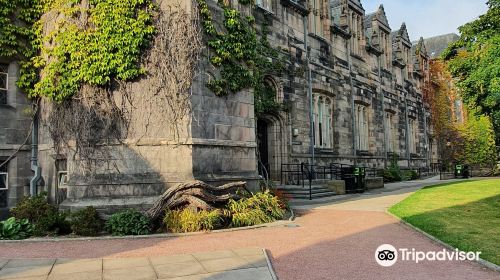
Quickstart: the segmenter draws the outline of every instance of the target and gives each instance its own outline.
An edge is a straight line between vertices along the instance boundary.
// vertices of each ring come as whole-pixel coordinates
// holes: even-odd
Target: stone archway
[[[279,180],[280,176],[281,164],[286,160],[286,148],[287,150],[285,128],[281,119],[281,117],[272,115],[263,115],[257,121],[257,146],[258,144],[257,154],[259,169],[259,175],[270,180]]]
[[[283,113],[279,111],[274,111],[264,112],[256,116],[256,131],[258,168],[259,174],[264,178],[272,180],[279,180],[280,176],[281,164],[284,160],[286,156],[286,151],[287,147],[286,143],[286,127],[283,120]],[[274,93],[272,97],[277,104],[282,104],[283,100],[283,93],[282,88],[278,82],[272,77],[266,76],[263,82],[270,92]]]

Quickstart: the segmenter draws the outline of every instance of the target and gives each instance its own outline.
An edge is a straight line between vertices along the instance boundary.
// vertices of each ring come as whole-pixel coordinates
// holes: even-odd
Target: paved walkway
[[[294,206],[294,209],[331,209],[346,210],[375,211],[384,212],[393,205],[404,199],[422,187],[436,185],[445,183],[461,181],[461,179],[443,180],[439,180],[439,176],[433,177],[421,180],[391,183],[386,183],[384,188],[380,189],[374,189],[361,194],[352,194],[344,195],[342,198],[330,203],[317,203],[306,205]]]
[[[227,280],[237,279],[242,280],[272,280],[272,274],[268,266],[264,250],[257,248],[246,248],[242,249],[156,257],[124,258],[65,259],[5,259],[0,261],[0,279],[31,280],[61,280],[65,279],[78,280],[151,280],[153,279],[190,280],[200,279]]]
[[[394,218],[384,212],[387,206],[397,201],[423,185],[432,183],[428,180],[424,182],[411,182],[412,187],[388,185],[389,192],[365,194],[357,198],[332,204],[302,209],[294,222],[296,226],[286,226],[229,232],[214,233],[180,237],[164,238],[45,242],[15,243],[0,243],[0,258],[47,258],[121,258],[154,257],[238,248],[256,247],[267,249],[278,278],[282,280],[327,279],[500,279],[500,274],[473,262],[463,261],[424,261],[417,264],[410,262],[398,262],[392,267],[381,267],[375,262],[374,255],[376,249],[380,244],[389,243],[398,248],[414,248],[420,251],[436,251],[443,250],[442,246],[433,242],[421,234],[401,224]],[[243,277],[234,277],[238,280]]]

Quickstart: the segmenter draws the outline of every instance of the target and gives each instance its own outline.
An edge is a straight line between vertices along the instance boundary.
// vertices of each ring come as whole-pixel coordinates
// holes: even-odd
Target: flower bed
[[[228,203],[219,208],[215,208],[209,211],[197,209],[189,206],[166,210],[164,216],[158,221],[153,221],[145,214],[133,209],[129,209],[118,212],[102,220],[97,211],[91,206],[72,213],[61,212],[54,206],[47,202],[46,193],[25,199],[16,207],[11,210],[12,218],[1,223],[4,229],[0,233],[0,239],[8,240],[25,239],[31,237],[44,237],[67,238],[85,236],[108,236],[143,235],[165,233],[182,233],[244,227],[268,223],[284,219],[287,215],[288,204],[284,197],[279,197],[268,191],[246,194],[238,200],[230,199]]]

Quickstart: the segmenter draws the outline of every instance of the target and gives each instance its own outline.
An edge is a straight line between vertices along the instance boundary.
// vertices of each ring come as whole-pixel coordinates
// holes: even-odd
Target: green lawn
[[[468,181],[427,187],[418,191],[399,203],[390,208],[389,212],[443,241],[463,251],[482,251],[481,258],[500,265],[500,179],[490,179],[478,181]]]

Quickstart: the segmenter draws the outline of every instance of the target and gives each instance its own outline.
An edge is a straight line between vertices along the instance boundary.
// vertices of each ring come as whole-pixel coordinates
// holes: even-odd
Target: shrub
[[[33,233],[33,229],[34,229],[33,225],[29,223],[28,219],[23,219],[19,220],[14,217],[12,217],[4,221],[0,222],[0,239],[8,239],[13,240],[24,239],[30,237]]]
[[[143,235],[150,234],[151,230],[151,226],[150,219],[141,213],[136,210],[132,210],[128,209],[128,210],[121,211],[112,215],[105,225],[105,229],[113,235]]]
[[[103,228],[103,222],[101,221],[95,208],[91,206],[82,209],[77,211],[71,214],[71,228],[74,233],[78,235],[87,236],[96,236]]]
[[[290,209],[290,196],[281,190],[277,189],[272,189],[271,193],[278,198],[278,203],[279,201],[280,208],[285,210]]]
[[[285,211],[280,207],[280,203],[277,197],[272,195],[268,190],[264,192],[256,193],[247,198],[243,198],[238,201],[230,200],[228,204],[228,208],[231,213],[231,225],[235,227],[256,225],[263,223],[271,222],[277,219],[282,219],[284,215]]]
[[[67,214],[63,212],[59,212],[57,207],[48,203],[47,201],[46,192],[30,197],[26,197],[21,200],[16,207],[12,208],[10,211],[13,216],[18,219],[27,219],[30,223],[34,225],[34,235],[42,235],[50,233],[61,234],[69,233],[71,230],[68,221],[66,220]]]
[[[408,176],[410,180],[414,180],[419,179],[419,175],[417,171],[415,170],[411,170],[408,172]]]
[[[216,209],[217,210],[207,211],[203,210],[199,211],[189,208],[186,208],[182,210],[167,210],[164,220],[164,224],[167,229],[172,232],[192,232],[206,230],[212,230],[221,226],[221,222],[223,221],[222,215],[220,210]]]

